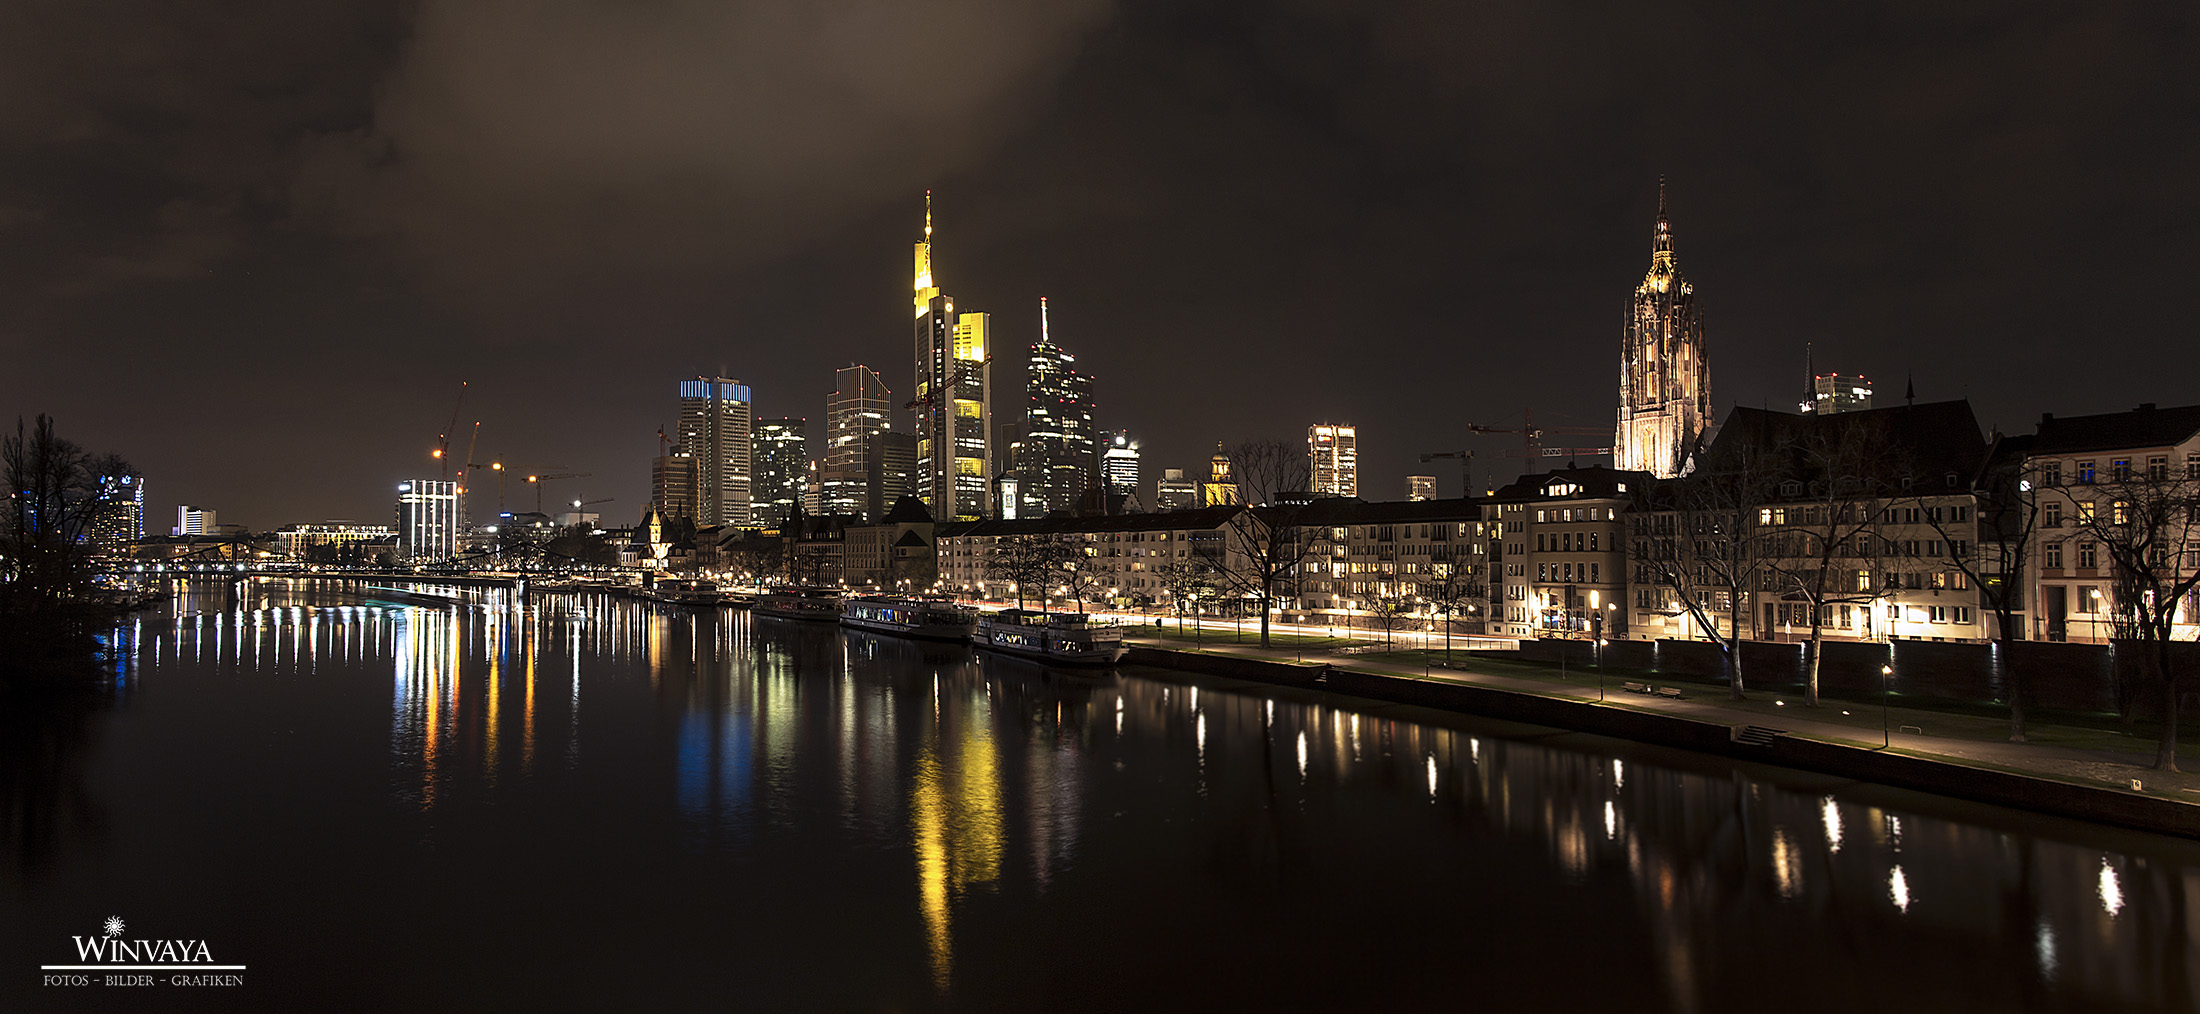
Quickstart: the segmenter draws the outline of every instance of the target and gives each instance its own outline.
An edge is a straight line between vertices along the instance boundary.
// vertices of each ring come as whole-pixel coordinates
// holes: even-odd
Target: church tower
[[[1677,476],[1711,420],[1708,359],[1700,313],[1676,263],[1662,178],[1650,268],[1632,297],[1624,329],[1614,462],[1618,469],[1648,471],[1660,477]]]

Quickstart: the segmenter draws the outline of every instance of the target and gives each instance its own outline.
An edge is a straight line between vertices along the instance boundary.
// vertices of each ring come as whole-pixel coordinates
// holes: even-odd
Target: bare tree
[[[1745,699],[1745,679],[1740,648],[1743,615],[1766,564],[1759,509],[1772,492],[1765,454],[1753,439],[1744,436],[1722,450],[1723,454],[1689,476],[1656,484],[1642,495],[1630,520],[1630,556],[1640,584],[1656,585],[1671,596],[1649,607],[1668,615],[1687,616],[1701,633],[1720,647],[1732,700]]]
[[[102,477],[128,474],[128,464],[115,456],[96,457],[56,435],[52,418],[41,414],[28,429],[19,418],[16,433],[0,442],[0,482],[5,482],[9,508],[0,518],[0,661],[16,666],[54,658],[89,647],[93,627],[114,617],[114,609],[92,595],[96,563],[92,535],[101,520],[126,509],[120,501],[103,496]]]
[[[1056,537],[1058,554],[1060,558],[1059,569],[1050,579],[1076,601],[1080,613],[1085,612],[1084,601],[1087,595],[1098,590],[1109,573],[1102,570],[1096,557],[1096,549],[1082,535],[1064,534]]]
[[[1036,586],[1043,604],[1047,585],[1062,573],[1065,560],[1064,543],[1050,536],[1031,534],[996,536],[986,558],[985,567],[988,576],[1011,582],[1016,592],[1018,609],[1023,607],[1026,592]]]
[[[2124,628],[2136,632],[2146,651],[2163,698],[2163,717],[2155,768],[2175,772],[2179,701],[2178,676],[2171,647],[2180,607],[2190,615],[2200,603],[2193,592],[2200,583],[2200,478],[2172,472],[2166,458],[2136,468],[2128,461],[2116,461],[2099,483],[2062,486],[2043,492],[2064,499],[2080,536],[2098,543],[2110,559],[2112,599],[2110,609]]]
[[[1394,646],[1394,632],[1406,622],[1415,605],[1415,598],[1411,584],[1399,581],[1371,581],[1360,597],[1374,623],[1382,630],[1386,650]]]
[[[1446,662],[1450,662],[1452,620],[1461,607],[1483,599],[1487,596],[1487,584],[1481,575],[1472,572],[1473,565],[1464,561],[1473,557],[1465,551],[1463,535],[1459,542],[1443,547],[1431,561],[1429,578],[1420,585],[1432,611],[1442,615],[1444,623]]]
[[[1215,566],[1195,556],[1187,559],[1173,559],[1157,568],[1153,573],[1170,600],[1172,609],[1179,621],[1179,633],[1183,632],[1183,617],[1195,608],[1199,599],[1213,596],[1222,579]]]
[[[2001,666],[2009,697],[2012,742],[2026,742],[2024,696],[2019,668],[2008,664],[2011,643],[2018,639],[2018,615],[2024,607],[2022,574],[2040,524],[2038,499],[2028,493],[2036,479],[2025,472],[2021,459],[1995,460],[1970,493],[1972,502],[1966,510],[1928,502],[1926,497],[1910,497],[1904,508],[1914,507],[1948,550],[1945,562],[1955,567],[1976,591],[1981,608],[1997,614],[1993,637],[1995,665]]]
[[[1836,417],[1819,421],[1779,451],[1789,464],[1774,491],[1774,506],[1760,506],[1758,523],[1768,541],[1764,560],[1770,587],[1798,600],[1807,609],[1810,634],[1806,671],[1805,704],[1818,705],[1824,628],[1835,605],[1876,602],[1875,581],[1884,541],[1876,535],[1881,503],[1893,485],[1886,478],[1901,469],[1885,428],[1872,419]]]
[[[1260,603],[1261,613],[1261,647],[1269,647],[1271,614],[1282,591],[1288,591],[1304,561],[1325,537],[1326,529],[1303,527],[1299,522],[1307,501],[1288,495],[1306,493],[1311,470],[1305,452],[1282,440],[1242,442],[1226,451],[1245,509],[1232,516],[1225,526],[1229,565],[1221,572],[1231,584]]]

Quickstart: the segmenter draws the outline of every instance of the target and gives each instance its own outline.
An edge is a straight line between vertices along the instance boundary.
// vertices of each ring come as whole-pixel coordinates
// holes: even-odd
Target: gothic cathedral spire
[[[1675,257],[1664,182],[1661,176],[1650,266],[1631,301],[1624,328],[1620,396],[1614,447],[1615,467],[1670,477],[1680,474],[1711,421],[1707,352],[1700,313],[1694,303],[1692,286],[1684,280]]]

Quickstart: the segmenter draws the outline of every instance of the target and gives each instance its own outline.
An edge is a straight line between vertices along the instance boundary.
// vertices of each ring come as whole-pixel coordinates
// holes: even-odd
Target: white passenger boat
[[[845,600],[839,620],[843,625],[863,630],[915,638],[962,641],[971,637],[977,617],[976,609],[959,605],[947,599],[886,596],[860,596]]]
[[[1111,665],[1123,657],[1122,631],[1115,626],[1095,621],[1084,613],[1055,613],[1012,609],[979,615],[971,639],[981,647],[1057,664],[1088,665]]]
[[[755,613],[779,618],[803,620],[834,621],[840,617],[840,593],[831,590],[784,586],[770,589],[757,596],[753,609]]]

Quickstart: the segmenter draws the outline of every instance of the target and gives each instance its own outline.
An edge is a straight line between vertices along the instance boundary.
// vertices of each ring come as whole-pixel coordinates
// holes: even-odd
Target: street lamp
[[[1891,677],[1892,671],[1891,664],[1883,664],[1881,668],[1882,686],[1883,749],[1889,748],[1891,744],[1891,735],[1888,716],[1888,699],[1891,694]]]

